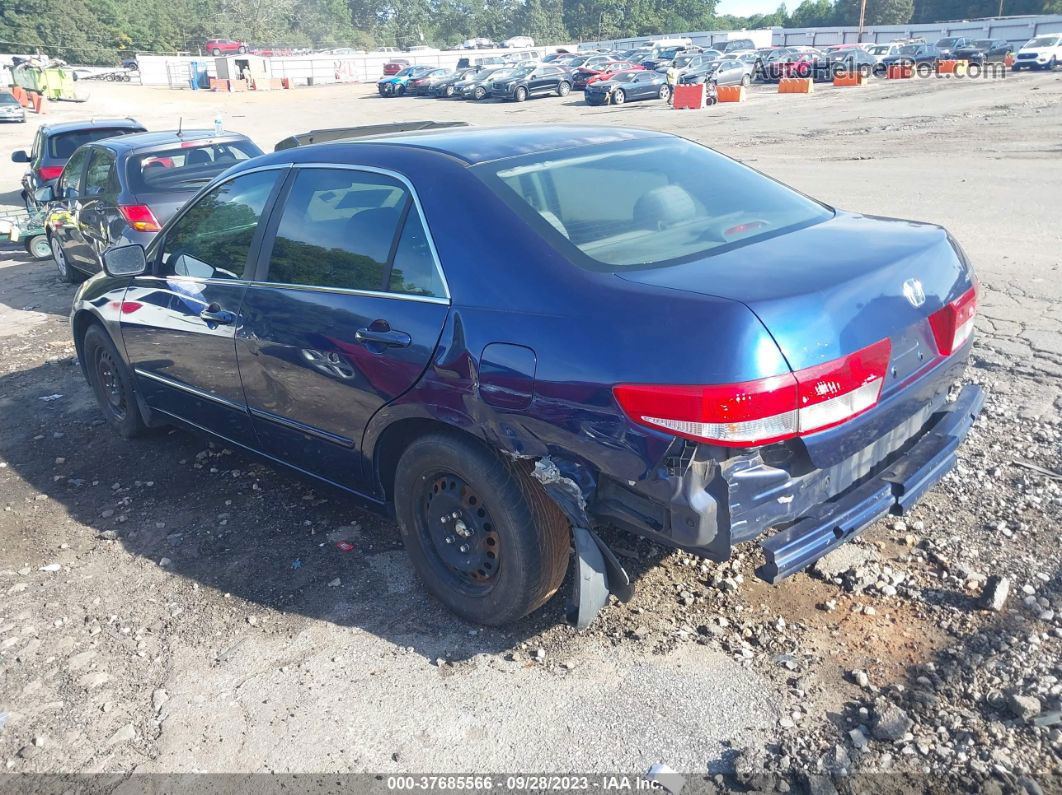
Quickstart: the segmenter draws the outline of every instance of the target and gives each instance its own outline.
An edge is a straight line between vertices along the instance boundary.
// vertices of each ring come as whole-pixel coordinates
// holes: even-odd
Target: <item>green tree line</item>
[[[0,52],[42,52],[75,63],[113,63],[130,52],[196,52],[209,37],[243,38],[253,46],[282,46],[295,48],[453,46],[468,38],[485,36],[499,41],[514,35],[529,35],[541,43],[620,38],[682,31],[857,25],[861,0],[804,0],[790,10],[782,3],[774,13],[741,17],[715,14],[718,0],[66,0],[59,6],[52,0],[0,0]],[[896,24],[967,19],[997,14],[1000,0],[867,0],[866,24]],[[1062,0],[1003,0],[1004,14],[1062,13]]]

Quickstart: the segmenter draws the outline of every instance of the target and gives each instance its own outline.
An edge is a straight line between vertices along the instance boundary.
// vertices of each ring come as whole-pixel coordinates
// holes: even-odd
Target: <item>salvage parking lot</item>
[[[589,109],[576,94],[512,104],[376,96],[371,84],[227,95],[100,84],[85,105],[52,104],[47,120],[132,115],[151,129],[209,127],[216,113],[267,150],[284,137],[307,129],[427,119],[488,125],[585,123],[659,128],[705,143],[830,204],[859,212],[937,222],[949,228],[974,262],[983,287],[970,378],[989,389],[987,409],[960,453],[960,466],[903,522],[882,522],[808,573],[773,588],[755,580],[753,548],[726,565],[706,563],[617,533],[611,540],[638,581],[632,602],[611,605],[584,634],[564,625],[560,600],[512,628],[483,630],[453,617],[419,589],[392,524],[362,511],[347,498],[176,430],[127,444],[107,432],[75,363],[66,318],[74,288],[60,282],[51,262],[33,262],[17,247],[0,248],[0,757],[10,772],[335,771],[643,771],[655,762],[755,789],[770,789],[770,775],[884,770],[957,782],[1036,780],[1046,790],[1059,774],[1062,619],[1059,530],[1062,513],[1062,235],[1057,187],[1062,183],[1062,76],[1029,72],[1001,80],[876,80],[861,88],[817,87],[813,95],[781,95],[757,85],[746,103],[676,112],[657,100]],[[980,609],[978,599],[993,577],[1006,577],[1010,595],[1000,611]],[[0,154],[29,145],[35,116],[29,124],[0,127]],[[21,167],[3,159],[0,204],[15,205]]]

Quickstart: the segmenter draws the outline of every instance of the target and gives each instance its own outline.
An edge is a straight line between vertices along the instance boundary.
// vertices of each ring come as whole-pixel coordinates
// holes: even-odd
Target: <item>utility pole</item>
[[[859,20],[859,25],[857,43],[861,43],[863,39],[865,19],[866,4],[867,0],[861,0]]]
[[[1004,12],[1004,4],[1005,0],[1000,0],[999,5],[999,10],[997,16],[1002,17]]]

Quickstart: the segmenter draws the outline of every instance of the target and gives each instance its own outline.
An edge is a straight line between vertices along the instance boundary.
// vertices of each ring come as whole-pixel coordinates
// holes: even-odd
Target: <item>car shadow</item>
[[[432,660],[462,661],[480,654],[497,654],[518,648],[528,638],[563,623],[569,578],[549,604],[523,620],[502,628],[480,627],[457,618],[426,592],[409,563],[394,522],[360,506],[352,496],[182,430],[162,428],[136,440],[121,440],[102,420],[92,394],[73,358],[0,376],[0,459],[35,492],[61,505],[80,526],[75,532],[92,534],[99,544],[120,543],[128,552],[165,568],[171,575],[261,607],[367,631]],[[654,565],[653,555],[627,551],[632,578]]]
[[[0,247],[0,264],[3,268],[0,283],[0,304],[14,310],[39,312],[64,317],[69,315],[76,286],[61,281],[52,260],[31,260],[21,244],[3,243]]]

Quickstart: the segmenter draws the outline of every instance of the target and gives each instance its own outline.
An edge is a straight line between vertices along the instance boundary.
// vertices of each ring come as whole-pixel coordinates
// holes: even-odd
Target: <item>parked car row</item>
[[[45,210],[45,231],[60,278],[74,283],[102,270],[103,253],[113,246],[134,243],[145,245],[197,190],[228,168],[263,153],[243,134],[210,130],[149,131],[132,118],[41,125],[29,153],[21,149],[12,154],[12,161],[30,165],[22,181],[27,210]]]

